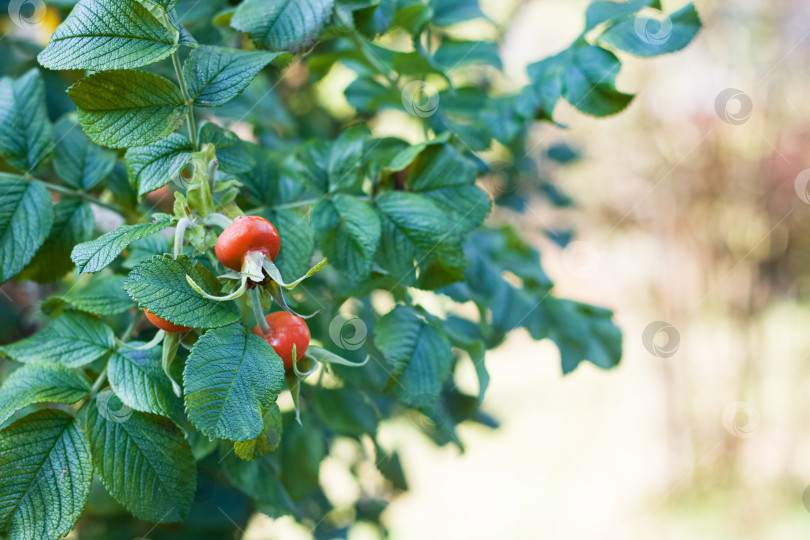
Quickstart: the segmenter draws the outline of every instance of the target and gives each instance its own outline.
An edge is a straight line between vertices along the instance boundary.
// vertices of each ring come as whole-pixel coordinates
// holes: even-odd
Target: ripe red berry
[[[267,220],[258,216],[242,216],[235,219],[219,236],[215,245],[215,252],[218,260],[225,266],[237,271],[241,271],[245,256],[250,252],[258,251],[264,253],[271,261],[277,256],[280,248],[280,239],[276,228]]]
[[[299,317],[284,311],[269,313],[265,318],[269,326],[268,332],[262,332],[261,328],[257,325],[254,330],[254,334],[258,335],[268,343],[283,360],[285,369],[289,369],[293,367],[292,352],[293,344],[296,348],[296,361],[300,360],[304,355],[310,342],[311,334],[305,321]]]
[[[178,325],[157,316],[144,309],[144,313],[147,319],[156,327],[167,332],[174,333],[183,333],[191,330],[192,328],[180,325]]]

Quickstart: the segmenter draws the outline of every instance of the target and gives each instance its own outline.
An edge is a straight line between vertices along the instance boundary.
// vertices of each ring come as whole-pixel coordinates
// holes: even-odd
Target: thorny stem
[[[199,149],[193,112],[193,101],[190,97],[183,74],[180,63],[177,45],[179,43],[180,31],[173,27],[169,21],[166,10],[162,10],[162,14],[164,23],[167,29],[176,31],[175,40],[175,49],[172,55],[172,61],[177,78],[187,106],[187,120],[190,139],[194,151],[199,151]]]

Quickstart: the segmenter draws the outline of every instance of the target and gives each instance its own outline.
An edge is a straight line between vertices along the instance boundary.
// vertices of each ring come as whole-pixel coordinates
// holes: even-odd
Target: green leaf
[[[398,306],[379,320],[374,329],[374,343],[383,354],[386,362],[392,370],[392,379],[389,385],[399,399],[410,405],[419,406],[438,396],[444,381],[449,377],[452,360],[452,352],[448,338],[419,317],[414,310],[408,307]]]
[[[563,97],[575,107],[584,113],[599,117],[607,116],[618,113],[626,108],[635,96],[619,92],[615,86],[615,80],[621,66],[619,59],[612,53],[602,48],[590,45],[584,45],[575,48],[572,55],[572,63],[567,66],[563,74]]]
[[[586,24],[585,31],[587,32],[593,29],[600,24],[607,22],[633,14],[646,7],[656,7],[660,9],[660,0],[636,0],[616,2],[614,1],[592,1],[586,12]]]
[[[279,269],[283,279],[287,282],[293,281],[307,273],[311,266],[315,245],[315,234],[309,220],[304,216],[292,210],[282,209],[270,213],[269,218],[278,231],[281,242],[279,253],[274,262]]]
[[[131,269],[144,260],[156,255],[161,255],[168,252],[168,240],[161,233],[156,233],[133,242],[130,246],[129,251],[129,255],[122,265],[124,268]]]
[[[280,54],[257,51],[243,51],[235,49],[205,45],[191,51],[183,67],[183,72],[187,82],[189,95],[197,107],[218,107],[232,100],[244,90],[259,71]]]
[[[528,87],[530,91],[523,93],[523,97],[530,100],[532,110],[528,117],[534,117],[538,105],[540,109],[540,113],[551,120],[557,102],[562,97],[563,89],[563,80],[562,76],[566,68],[571,63],[571,54],[570,49],[556,55],[527,66],[527,72],[532,84]]]
[[[178,176],[183,169],[191,160],[192,152],[191,143],[185,135],[178,133],[172,133],[167,137],[151,144],[129,148],[126,152],[125,157],[128,173],[131,180],[137,183],[139,196],[164,186]]]
[[[110,264],[128,245],[137,240],[163,230],[171,225],[171,218],[167,216],[159,216],[154,223],[131,225],[123,225],[93,241],[76,245],[72,252],[71,257],[80,273],[96,272]]]
[[[433,61],[441,67],[447,70],[473,65],[489,65],[502,71],[503,68],[497,44],[489,41],[474,41],[444,40],[434,54]]]
[[[246,0],[239,5],[231,20],[231,25],[238,30],[248,33],[256,44],[273,51],[284,51],[297,52],[316,40],[332,13],[335,0]]]
[[[161,361],[162,354],[159,346],[146,350],[133,350],[121,349],[110,357],[108,364],[108,379],[114,392],[125,405],[137,411],[156,414],[170,418],[177,423],[182,422],[184,417],[182,401],[173,392],[171,383],[162,368]]]
[[[50,69],[63,70],[83,69],[99,71],[138,67],[154,63],[170,55],[176,48],[173,37],[162,23],[152,16],[146,8],[135,0],[82,0],[73,9],[68,17],[53,33],[47,47],[37,57],[40,64]]]
[[[312,209],[311,220],[317,232],[321,249],[332,264],[347,275],[353,281],[363,281],[369,274],[381,235],[381,225],[380,218],[370,203],[350,195],[336,194],[330,199],[324,199]]]
[[[45,327],[29,337],[11,344],[0,347],[0,351],[14,360],[25,363],[56,362],[68,367],[78,367],[88,364],[110,352],[115,345],[112,329],[104,323],[78,312],[66,312],[53,320]]]
[[[468,320],[452,316],[444,320],[442,328],[453,346],[467,352],[475,370],[479,381],[479,392],[478,401],[479,405],[483,401],[490,379],[485,363],[486,344],[483,338],[480,326]]]
[[[275,402],[283,387],[284,373],[283,363],[271,346],[257,335],[247,334],[241,325],[232,325],[219,329],[209,330],[198,341],[188,358],[184,372],[185,404],[189,419],[199,429],[211,438],[221,438],[236,441],[245,441],[256,438],[264,428],[262,416]]]
[[[168,12],[174,8],[178,2],[178,0],[146,0],[151,3],[162,8],[163,10]]]
[[[86,422],[95,468],[108,493],[139,519],[160,523],[181,521],[190,508],[196,488],[196,466],[191,450],[182,433],[170,420],[154,415],[128,410],[111,391],[102,391],[86,408]]]
[[[478,0],[431,0],[431,4],[433,8],[433,18],[432,23],[437,26],[450,26],[462,22],[479,18],[488,19],[479,6]]]
[[[338,434],[358,437],[364,434],[375,434],[377,430],[378,418],[377,413],[373,405],[366,400],[362,394],[344,389],[332,389],[322,388],[317,395],[316,406],[320,417],[326,427]]]
[[[63,411],[41,410],[20,419],[0,433],[0,529],[8,539],[57,539],[69,533],[83,509],[89,494],[93,470],[88,441],[74,418]]]
[[[82,374],[56,363],[41,363],[25,365],[11,373],[0,388],[0,424],[5,423],[16,411],[35,403],[47,402],[69,404],[74,403],[86,395],[90,389],[90,381]]]
[[[48,237],[54,218],[50,194],[42,183],[35,181],[29,182],[21,177],[0,173],[0,226],[0,282],[5,281],[17,274],[32,258]]]
[[[484,221],[490,210],[490,200],[486,193],[475,185],[478,170],[474,163],[463,156],[448,143],[425,146],[410,169],[405,183],[408,188],[432,200],[453,223],[453,231],[460,234],[471,231]],[[409,149],[405,149],[394,158],[393,163],[399,165],[408,160],[404,157],[409,154]]]
[[[200,143],[212,143],[216,149],[216,156],[221,170],[227,173],[235,174],[248,171],[256,165],[256,159],[246,143],[231,131],[210,122],[204,122],[201,127],[199,135]]]
[[[202,328],[213,328],[231,324],[239,320],[240,316],[233,302],[220,302],[206,299],[191,288],[185,276],[189,276],[210,295],[220,295],[219,281],[203,266],[184,255],[175,260],[168,255],[152,257],[138,264],[130,273],[124,285],[125,290],[140,306],[160,317],[182,326]]]
[[[281,461],[284,465],[281,469],[281,478],[286,491],[294,501],[301,501],[318,489],[319,485],[319,473],[321,463],[326,456],[327,450],[323,434],[320,429],[311,429],[311,424],[305,416],[301,426],[295,421],[292,412],[284,415],[284,434],[281,447]]]
[[[663,14],[653,17],[639,15],[635,17],[629,17],[608,27],[597,39],[598,43],[642,57],[651,57],[681,50],[691,42],[702,26],[699,16],[693,4],[690,3],[671,15]]]
[[[21,280],[33,280],[39,283],[49,283],[57,280],[73,269],[74,265],[70,257],[72,250],[76,244],[88,241],[92,236],[95,225],[95,219],[91,208],[89,204],[79,199],[66,199],[59,202],[53,207],[54,213],[54,219],[47,240],[17,278]]]
[[[270,516],[276,518],[292,512],[295,507],[280,478],[280,459],[274,454],[269,454],[250,461],[246,461],[230,454],[222,460],[222,467],[228,480],[235,486],[260,504],[258,510]]]
[[[234,451],[240,459],[250,461],[258,457],[274,451],[278,448],[282,435],[282,417],[281,412],[277,404],[273,404],[263,418],[264,426],[263,430],[256,438],[246,441],[239,441],[234,443]]]
[[[56,124],[54,130],[56,141],[56,147],[53,161],[53,165],[56,172],[65,182],[81,191],[89,191],[110,174],[118,157],[114,153],[102,150],[89,142],[75,121],[70,116],[63,116]]]
[[[77,106],[79,122],[92,141],[103,146],[118,148],[146,145],[167,136],[179,127],[187,110],[183,96],[179,88],[167,79],[147,72],[128,70],[119,70],[97,73],[80,80],[68,89],[68,94]]]
[[[582,361],[586,360],[603,369],[611,369],[620,363],[622,351],[622,334],[612,321],[613,313],[609,310],[565,299],[549,298],[550,302],[544,304],[551,325],[550,336],[560,350],[563,375],[572,372]]]
[[[423,278],[441,279],[441,283],[422,283],[423,288],[432,288],[462,279],[466,264],[459,234],[463,231],[463,222],[454,219],[440,208],[429,198],[417,193],[393,191],[380,195],[375,202],[382,216],[382,234],[377,260],[389,273],[403,285],[411,285],[414,280],[414,260],[420,267],[433,263],[438,265],[431,270],[436,273],[432,276],[430,271],[421,272]]]
[[[104,316],[120,314],[134,307],[135,303],[127,294],[123,287],[125,276],[119,275],[108,275],[93,279],[85,286],[75,290],[71,289],[64,295],[59,295],[48,299],[48,304],[53,307],[64,304],[74,309],[92,314]]]
[[[11,166],[25,173],[33,172],[38,166],[46,162],[53,147],[53,129],[48,120],[45,99],[45,88],[38,69],[31,69],[16,80],[5,76],[0,81],[0,153]]]
[[[375,112],[382,108],[398,108],[402,106],[402,98],[400,92],[392,89],[378,82],[374,79],[367,77],[359,77],[348,85],[344,92],[347,102],[354,108],[364,112]]]
[[[365,142],[370,133],[369,129],[363,125],[350,127],[342,133],[332,144],[327,169],[329,180],[329,190],[334,191],[340,189],[357,189],[362,181],[362,172],[360,168],[363,158]]]

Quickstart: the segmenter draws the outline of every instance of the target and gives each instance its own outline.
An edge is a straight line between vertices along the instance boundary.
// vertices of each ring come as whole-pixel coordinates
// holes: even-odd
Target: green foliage
[[[53,410],[40,410],[20,419],[0,433],[0,524],[0,528],[9,539],[46,538],[57,538],[69,532],[83,509],[89,493],[93,470],[88,442],[76,418],[64,412]]]
[[[47,326],[31,336],[10,345],[0,347],[0,352],[16,361],[26,363],[55,362],[70,367],[79,367],[90,363],[108,354],[114,347],[114,335],[112,329],[102,322],[79,312],[66,312],[50,322]]]
[[[196,469],[191,450],[180,429],[169,420],[155,415],[126,410],[116,395],[109,391],[104,391],[94,398],[85,410],[86,414],[87,433],[93,458],[93,466],[110,495],[140,519],[156,522],[175,522],[182,519],[190,507],[196,487]]]
[[[169,226],[171,222],[168,216],[158,216],[154,222],[135,225],[124,225],[108,233],[93,241],[76,245],[72,252],[71,257],[80,273],[96,272],[106,267],[130,244],[135,241],[155,233]]]
[[[93,142],[111,148],[122,148],[148,144],[166,137],[179,127],[188,108],[180,89],[166,78],[142,71],[128,70],[119,70],[97,73],[81,80],[69,88],[68,94],[77,106],[79,123]]]
[[[231,303],[212,301],[201,296],[191,287],[185,276],[188,275],[208,293],[214,295],[220,293],[220,286],[214,275],[202,265],[183,256],[175,260],[167,255],[156,256],[143,261],[133,268],[124,286],[129,295],[142,307],[160,317],[179,325],[212,328],[228,325],[239,321],[239,314]]]
[[[82,0],[71,12],[70,16],[53,33],[46,49],[39,54],[38,59],[42,66],[52,69],[83,69],[99,71],[141,67],[168,57],[176,48],[173,35],[136,0]]]
[[[537,162],[551,158],[563,166],[578,154],[553,148],[537,157],[525,148],[529,131],[537,121],[555,122],[555,105],[563,99],[585,114],[602,118],[629,107],[634,94],[617,85],[621,51],[644,58],[680,50],[693,39],[701,24],[692,4],[668,15],[657,0],[590,3],[582,33],[567,49],[528,66],[528,85],[513,92],[504,87],[497,41],[459,39],[452,26],[472,22],[494,25],[474,0],[245,0],[240,3],[161,0],[83,0],[75,6],[37,58],[43,67],[68,71],[42,76],[36,68],[0,82],[0,278],[56,283],[42,305],[43,329],[0,348],[1,355],[21,364],[0,386],[0,422],[16,421],[0,431],[0,533],[10,538],[57,538],[69,532],[87,502],[93,470],[108,494],[137,518],[158,523],[188,521],[165,534],[200,537],[196,517],[207,512],[200,490],[214,484],[227,491],[223,508],[243,503],[243,525],[253,509],[274,517],[289,514],[313,527],[315,537],[343,536],[318,472],[336,439],[351,439],[359,452],[351,474],[376,466],[382,477],[378,487],[362,481],[358,500],[340,514],[375,524],[381,537],[387,533],[379,518],[386,500],[408,486],[398,453],[378,440],[379,425],[402,416],[437,443],[463,446],[455,427],[465,421],[497,426],[483,410],[489,379],[486,355],[517,328],[558,345],[563,374],[585,361],[607,370],[621,361],[622,337],[610,310],[558,297],[536,251],[510,224],[532,196],[563,206],[573,202],[540,174]],[[250,253],[241,273],[224,267],[216,258],[216,238],[232,219],[248,214],[269,218],[280,235],[280,250],[272,262]],[[278,352],[252,330],[273,309],[305,312],[313,342],[286,372]],[[343,94],[357,114],[338,118],[320,103],[320,83],[338,63],[356,75]],[[421,124],[423,136],[410,140],[378,134],[381,110]],[[457,389],[457,370],[470,361],[479,380],[476,396]],[[158,332],[142,319],[143,310],[184,328]],[[76,107],[76,117],[53,97],[64,89]],[[120,215],[116,229],[98,208]],[[295,407],[276,402],[288,390]],[[92,507],[87,520],[101,516]]]
[[[47,113],[44,101],[45,88],[40,75],[35,68],[15,80],[5,77],[0,80],[0,103],[5,104],[0,110],[0,153],[9,165],[24,173],[31,172],[48,160],[53,142],[53,129],[47,118]]]
[[[4,424],[15,411],[36,403],[46,402],[71,404],[76,402],[87,394],[90,389],[90,381],[82,374],[55,363],[40,363],[25,365],[14,371],[4,382],[0,390],[0,424]]]
[[[40,182],[28,182],[20,177],[0,173],[0,190],[3,194],[2,206],[0,206],[0,280],[5,281],[19,272],[33,258],[38,248],[46,241],[54,219],[50,194]]]
[[[263,413],[273,405],[282,389],[283,379],[283,368],[281,360],[267,343],[254,334],[245,334],[244,328],[238,324],[207,332],[198,342],[189,358],[183,377],[186,390],[185,403],[191,421],[198,429],[211,438],[218,438],[236,441],[245,441],[256,438],[263,430]]]

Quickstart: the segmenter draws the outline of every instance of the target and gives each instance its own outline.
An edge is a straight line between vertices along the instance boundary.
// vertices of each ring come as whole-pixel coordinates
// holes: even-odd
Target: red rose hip
[[[167,332],[174,333],[181,333],[189,331],[193,328],[185,327],[187,326],[178,325],[157,316],[144,309],[144,313],[147,319],[156,327]]]
[[[277,256],[280,248],[280,239],[276,228],[267,220],[258,216],[242,216],[235,219],[219,236],[215,245],[215,251],[217,258],[224,266],[241,272],[243,262],[247,254],[251,252],[263,252],[271,261]]]
[[[296,362],[304,356],[310,341],[311,335],[307,325],[303,319],[299,317],[284,311],[269,313],[265,318],[269,328],[266,332],[262,332],[261,328],[257,325],[254,330],[254,334],[258,335],[268,343],[283,360],[285,369],[289,369],[293,367],[292,350],[294,344],[296,348]]]

